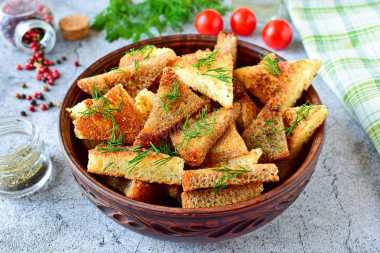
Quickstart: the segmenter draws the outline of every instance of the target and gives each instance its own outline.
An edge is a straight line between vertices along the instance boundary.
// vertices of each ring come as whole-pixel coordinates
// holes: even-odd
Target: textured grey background
[[[353,120],[330,90],[318,76],[312,83],[329,109],[326,141],[316,170],[304,192],[280,217],[256,231],[235,239],[207,245],[195,245],[172,243],[148,238],[130,231],[118,225],[104,215],[83,196],[63,158],[58,140],[57,131],[58,109],[54,108],[46,112],[38,111],[27,118],[39,128],[50,152],[54,170],[52,178],[44,188],[34,195],[16,199],[4,199],[0,197],[0,252],[178,252],[380,252],[380,157],[360,126]],[[47,57],[54,60],[66,55],[69,60],[65,64],[56,66],[61,73],[61,77],[46,95],[48,101],[60,101],[76,77],[88,66],[104,55],[131,42],[120,40],[110,44],[104,40],[104,33],[97,33],[92,31],[88,38],[80,42],[65,41],[59,33],[56,47]],[[25,63],[28,57],[1,42],[0,53],[0,116],[9,115],[19,115],[21,110],[26,110],[30,104],[26,101],[16,100],[12,97],[15,92],[24,92],[29,94],[42,90],[42,83],[34,80],[35,72],[17,72],[13,67],[18,63]],[[108,1],[62,1],[48,1],[58,19],[73,13],[83,13],[91,19],[106,6]],[[290,47],[277,53],[289,60],[308,58],[296,32]],[[262,26],[259,25],[253,36],[240,38],[264,47],[260,34]],[[184,33],[196,33],[191,23],[185,27]],[[25,80],[30,88],[22,90],[18,84]],[[77,68],[73,66],[73,60],[79,60],[81,67]],[[229,17],[225,16],[225,29],[229,29]]]

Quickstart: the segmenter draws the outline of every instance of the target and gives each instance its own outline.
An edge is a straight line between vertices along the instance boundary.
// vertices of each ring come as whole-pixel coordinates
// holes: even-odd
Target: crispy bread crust
[[[111,88],[118,84],[122,84],[124,88],[128,93],[133,98],[142,90],[151,86],[157,78],[160,78],[163,70],[175,57],[175,53],[168,51],[161,54],[141,62],[137,70],[134,65],[129,65],[123,68],[115,70],[91,77],[80,79],[77,83],[78,87],[88,94],[91,94],[94,86],[100,91],[104,92],[107,86]]]
[[[128,94],[121,85],[117,85],[108,92],[105,96],[108,101],[118,109],[120,101],[123,101],[121,111],[117,111],[113,113],[113,116],[117,125],[118,125],[124,136],[124,143],[132,143],[144,125],[144,121],[136,108],[135,108],[133,99]],[[84,116],[73,121],[76,136],[81,139],[100,140],[111,140],[111,129],[114,127],[110,118],[106,118],[100,113],[95,113],[91,116]],[[99,100],[96,104],[102,105],[103,100]],[[120,133],[116,130],[116,139]]]
[[[277,96],[268,102],[260,112],[256,120],[253,121],[250,127],[243,132],[242,136],[245,142],[248,149],[259,148],[263,149],[263,153],[260,159],[260,162],[270,162],[277,161],[289,158],[289,152],[287,144],[283,121],[282,116],[282,111],[279,99]]]
[[[239,175],[234,178],[224,181],[224,185],[242,185],[250,183],[259,182],[275,182],[279,181],[278,172],[278,167],[274,164],[253,164],[255,165],[235,166],[230,166],[227,168],[234,170],[240,170],[244,169],[250,171]],[[226,175],[226,172],[220,172],[214,170],[221,169],[225,169],[225,167],[220,167],[211,169],[209,168],[194,170],[187,170],[183,172],[182,181],[182,186],[184,191],[189,191],[197,189],[208,188],[213,188],[222,177]]]
[[[168,67],[164,69],[159,89],[157,93],[157,99],[155,99],[152,110],[144,127],[137,137],[134,146],[139,144],[145,147],[149,146],[150,142],[157,144],[162,136],[166,135],[171,130],[177,128],[177,125],[185,121],[188,115],[192,115],[198,112],[201,108],[205,106],[205,102],[194,93],[192,92],[190,88],[180,81],[177,75],[174,73],[173,68]],[[180,97],[175,98],[174,102],[167,107],[167,113],[163,108],[161,100],[166,104],[172,99],[161,98],[173,91],[174,85],[178,85],[178,96]]]

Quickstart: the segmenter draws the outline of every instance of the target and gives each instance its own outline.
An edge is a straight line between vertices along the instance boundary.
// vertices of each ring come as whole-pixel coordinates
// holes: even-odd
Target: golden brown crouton
[[[312,137],[317,128],[322,125],[327,115],[327,107],[323,105],[303,105],[303,106],[291,108],[286,109],[283,114],[284,125],[288,130],[287,140],[291,156],[293,157],[297,155],[300,151],[303,145],[307,143]]]
[[[206,155],[211,149],[217,141],[225,132],[240,113],[240,105],[236,105],[232,108],[223,108],[205,115],[205,109],[202,110],[202,117],[190,120],[184,125],[182,130],[178,130],[170,135],[173,144],[177,149],[180,155],[185,161],[187,163],[192,166],[199,166],[205,159]]]
[[[260,158],[262,154],[262,150],[259,148],[258,148],[250,151],[249,154],[236,157],[224,162],[219,162],[214,164],[210,164],[209,167],[220,167],[227,166],[242,165],[240,166],[248,165],[257,164],[259,159]]]
[[[144,157],[133,169],[128,162],[135,158],[139,153],[146,151],[146,149],[136,152],[130,151],[133,147],[124,146],[115,148],[122,148],[124,149],[112,152],[104,152],[98,148],[106,145],[101,145],[89,151],[89,160],[87,168],[88,172],[98,174],[119,177],[124,177],[128,179],[137,179],[145,182],[181,185],[183,168],[184,168],[184,161],[179,157],[173,157],[162,166],[158,165],[158,161],[164,158],[168,158],[169,156],[161,153],[157,155],[155,152],[151,152]]]
[[[178,57],[173,62],[174,69],[180,80],[195,90],[207,96],[213,100],[218,102],[223,106],[227,108],[232,107],[233,101],[233,92],[232,77],[233,61],[231,53],[219,50],[209,53],[202,51],[197,51],[196,53],[184,55],[182,57]],[[197,60],[205,59],[207,58],[210,65],[207,68],[205,64],[200,64]],[[222,70],[219,74],[214,70]],[[216,76],[224,76],[224,78],[218,77]]]
[[[260,111],[260,110],[257,106],[251,99],[247,93],[247,92],[243,86],[239,81],[235,80],[234,79],[233,85],[234,83],[234,102],[236,102],[240,104],[242,109],[242,111],[238,118],[236,120],[236,125],[239,132],[241,133],[246,129],[249,127],[252,122],[257,116]]]
[[[78,105],[72,108],[67,109],[70,113],[72,118],[77,118],[73,121],[74,127],[74,131],[77,138],[84,139],[110,141],[112,136],[112,129],[115,129],[115,141],[120,135],[119,128],[124,137],[124,143],[132,143],[144,125],[144,121],[139,111],[135,108],[133,100],[123,88],[122,85],[117,85],[104,95],[104,98],[100,98],[96,101],[85,100],[86,106],[80,106]],[[110,117],[104,117],[102,110],[107,110],[116,109],[111,113],[118,127],[116,129]],[[104,102],[106,98],[107,103]]]
[[[260,112],[256,119],[252,122],[250,127],[243,132],[242,136],[248,148],[248,149],[257,148],[261,148],[263,152],[260,161],[265,162],[271,162],[289,158],[289,152],[286,140],[286,136],[285,134],[281,108],[279,98],[275,97],[268,102]]]
[[[118,84],[122,84],[124,88],[133,99],[139,92],[145,88],[149,88],[154,83],[157,78],[160,78],[163,70],[175,57],[174,52],[168,51],[139,63],[137,68],[134,64],[125,67],[117,69],[98,75],[81,79],[77,83],[78,87],[90,95],[93,91],[93,87],[104,93],[107,88],[105,87],[111,88]]]
[[[242,138],[238,132],[236,128],[235,123],[234,122],[227,130],[224,134],[217,142],[207,155],[202,167],[207,167],[210,165],[220,162],[224,162],[236,157],[247,155],[249,152]]]
[[[134,65],[136,61],[140,63],[143,61],[145,61],[157,56],[163,55],[163,54],[167,53],[171,54],[175,56],[175,52],[172,49],[168,48],[156,48],[155,46],[151,45],[148,45],[144,46],[139,49],[126,52],[126,53],[120,60],[119,64],[119,68],[122,68],[126,67],[130,65]]]
[[[138,93],[135,99],[135,105],[138,110],[141,114],[144,120],[146,121],[152,109],[154,102],[154,101],[156,98],[156,94],[153,93],[153,92],[146,90],[148,89],[144,89]]]
[[[276,96],[280,96],[281,103],[286,109],[295,105],[297,100],[301,97],[303,90],[307,90],[322,64],[321,60],[315,59],[317,60],[299,60],[292,62],[279,62],[278,65],[280,76],[270,73],[267,69],[268,67],[264,65],[258,65],[250,67],[245,67],[234,70],[234,77],[244,84],[245,88],[251,92],[255,96],[259,98],[262,103],[267,103],[272,98]]]
[[[220,49],[221,51],[231,53],[234,64],[234,68],[236,67],[237,49],[237,38],[235,34],[228,32],[223,31],[219,32],[217,39],[217,43],[215,47],[215,50]]]
[[[170,130],[176,128],[178,124],[184,122],[188,116],[196,113],[205,105],[204,101],[191,91],[191,89],[180,81],[172,68],[169,67],[164,69],[160,85],[157,94],[158,99],[154,101],[153,107],[151,112],[144,127],[137,137],[135,142],[135,146],[139,144],[143,147],[150,146],[150,143],[157,144],[162,136],[166,135]]]
[[[242,185],[236,186],[230,186],[222,190],[218,193],[212,193],[212,189],[199,190],[195,190],[187,192],[183,192],[181,195],[182,208],[203,208],[221,206],[229,205],[248,200],[253,198],[259,196],[264,189],[262,183],[253,183],[251,184]]]
[[[208,188],[212,188],[218,184],[216,183],[223,181],[222,184],[225,185],[242,185],[250,183],[259,182],[275,182],[279,181],[277,165],[273,164],[252,164],[254,165],[237,166],[221,167],[209,169],[209,168],[194,170],[187,170],[183,172],[182,181],[182,186],[184,191],[189,191],[197,189]],[[232,178],[228,179],[225,176],[230,172],[223,172],[227,169],[237,171],[241,173]],[[223,180],[225,177],[227,180]]]

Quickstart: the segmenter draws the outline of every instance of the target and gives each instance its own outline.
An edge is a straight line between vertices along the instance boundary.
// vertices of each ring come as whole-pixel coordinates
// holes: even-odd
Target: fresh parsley
[[[142,36],[146,36],[150,38],[160,35],[163,31],[169,27],[174,31],[178,32],[183,30],[183,25],[192,21],[196,13],[204,9],[213,9],[224,15],[231,8],[222,5],[224,1],[220,0],[189,0],[185,1],[181,0],[146,0],[140,3],[135,4],[130,0],[110,0],[108,7],[97,15],[90,28],[97,30],[101,30],[106,29],[106,40],[110,42],[119,38],[127,39],[131,39],[135,42],[140,40]]]

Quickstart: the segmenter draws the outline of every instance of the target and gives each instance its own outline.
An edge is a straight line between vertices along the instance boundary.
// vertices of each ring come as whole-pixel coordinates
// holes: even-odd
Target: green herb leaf
[[[114,162],[111,162],[107,164],[106,165],[103,169],[103,171],[110,167],[113,163],[114,165]]]
[[[311,104],[312,105],[308,106],[308,100],[306,103],[302,104],[296,112],[296,115],[294,123],[288,128],[285,131],[287,135],[290,135],[294,130],[297,125],[304,120],[305,120],[308,115],[310,111],[313,107],[315,105]]]
[[[275,58],[273,61],[269,55],[265,55],[267,56],[263,56],[259,57],[265,62],[263,63],[266,67],[264,68],[273,75],[281,76],[279,75],[281,75],[280,71],[278,67],[278,60]]]
[[[232,71],[231,69],[224,67],[219,67],[221,68],[209,69],[207,70],[200,75],[205,75],[213,77],[218,79],[224,82],[231,83],[234,78],[231,76],[226,76],[228,75],[224,72],[228,72]],[[212,74],[209,72],[215,72],[218,74]]]
[[[182,147],[184,143],[185,145],[185,150],[186,150],[191,139],[204,136],[207,135],[211,135],[213,132],[216,123],[217,117],[216,118],[216,113],[214,110],[214,117],[208,121],[207,116],[207,109],[203,108],[199,115],[200,120],[196,121],[191,127],[188,126],[188,122],[190,117],[190,114],[188,115],[186,120],[182,128],[183,135],[183,139],[181,143],[180,142],[179,147]]]
[[[106,39],[110,42],[119,38],[131,39],[135,42],[140,40],[142,35],[151,38],[161,34],[163,30],[169,27],[174,31],[182,31],[182,26],[187,23],[193,21],[195,14],[204,9],[214,9],[223,15],[232,8],[226,6],[222,6],[223,0],[192,0],[188,1],[178,0],[148,0],[135,4],[129,0],[110,0],[109,6],[96,16],[91,28],[98,30],[106,29]],[[156,30],[158,33],[152,32]]]
[[[193,67],[199,70],[204,66],[207,70],[211,68],[211,64],[216,61],[216,56],[219,50],[219,47],[217,50],[211,53],[207,54],[207,56],[203,58],[199,59],[197,59],[197,63],[193,65]]]
[[[164,96],[160,97],[161,103],[162,106],[166,114],[167,112],[168,114],[168,109],[171,104],[175,102],[176,99],[181,97],[182,96],[178,95],[180,82],[178,81],[169,85],[169,89],[168,91]],[[165,104],[165,99],[171,99],[166,103]]]
[[[227,187],[227,181],[235,178],[238,176],[251,171],[247,170],[243,167],[242,166],[240,170],[233,170],[229,168],[225,167],[220,168],[222,169],[211,169],[218,172],[224,172],[223,176],[218,180],[212,189],[212,194],[216,194],[215,193],[219,194],[221,190]]]

